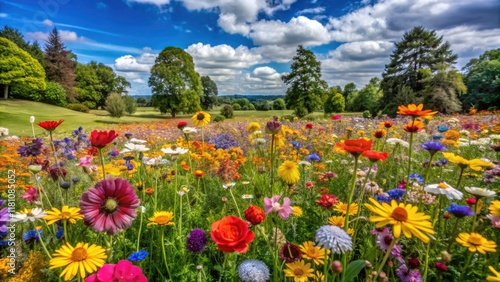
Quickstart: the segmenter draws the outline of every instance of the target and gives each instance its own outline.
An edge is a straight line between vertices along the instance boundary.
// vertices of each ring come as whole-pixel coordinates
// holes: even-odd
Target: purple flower
[[[458,205],[454,203],[452,203],[448,208],[447,206],[446,210],[451,213],[456,217],[458,218],[462,218],[466,216],[473,216],[474,214],[475,213],[471,210],[470,206],[466,206]]]
[[[25,145],[22,145],[17,148],[17,152],[18,152],[20,156],[25,157],[32,156],[34,157],[40,155],[43,146],[43,142],[41,138],[35,138],[37,139],[33,139],[31,143],[25,143]]]
[[[10,219],[10,215],[9,210],[6,206],[5,208],[0,209],[0,233],[7,232],[7,221],[8,223]]]
[[[214,145],[216,149],[229,149],[233,147],[240,147],[240,145],[236,138],[231,135],[231,134],[226,133],[222,133],[217,135],[213,138],[208,141],[208,143],[214,144]]]
[[[272,212],[277,212],[280,217],[284,219],[288,218],[293,211],[291,207],[291,200],[287,197],[286,196],[283,200],[283,205],[282,205],[277,201],[281,198],[280,197],[279,195],[276,195],[271,198],[269,198],[265,197],[264,202],[264,208],[266,212],[266,214],[268,214]]]
[[[397,269],[395,270],[396,274],[402,282],[418,282],[422,281],[422,278],[420,273],[417,269],[409,270],[407,266],[403,264]]]
[[[187,238],[187,242],[186,246],[188,250],[192,253],[202,253],[204,250],[207,243],[207,238],[206,234],[202,229],[198,228],[196,228],[191,231]]]
[[[427,141],[429,142],[426,142],[421,145],[422,149],[429,151],[432,157],[436,152],[446,150],[446,146],[440,142],[431,141]]]
[[[397,188],[396,189],[392,189],[387,191],[386,193],[393,199],[397,201],[402,201],[402,199],[406,191],[405,189]]]
[[[307,161],[311,162],[313,161],[317,161],[318,163],[321,159],[319,155],[315,154],[311,154],[307,156]]]

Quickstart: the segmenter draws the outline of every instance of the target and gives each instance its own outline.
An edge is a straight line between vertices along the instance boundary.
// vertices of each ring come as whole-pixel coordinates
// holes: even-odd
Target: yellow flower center
[[[391,217],[398,221],[403,222],[407,221],[408,217],[408,213],[407,213],[406,209],[405,209],[401,207],[396,207],[393,211],[391,215]]]
[[[104,203],[103,207],[106,213],[107,211],[108,215],[110,213],[112,213],[116,211],[118,207],[118,202],[113,198],[107,198]]]
[[[312,248],[308,249],[308,253],[307,251],[308,256],[312,257],[316,257],[317,255],[316,248]]]
[[[67,219],[71,218],[71,213],[67,212],[61,212],[60,216],[62,220],[63,219]]]
[[[295,268],[293,272],[295,276],[300,277],[302,277],[304,275],[304,271],[300,268]]]
[[[82,261],[86,259],[88,254],[87,255],[87,251],[82,247],[79,247],[74,249],[71,255],[71,260],[74,261],[78,261],[76,262]]]
[[[27,209],[27,214],[26,214],[28,217],[33,216],[32,209]]]
[[[160,215],[155,218],[155,222],[160,225],[165,225],[170,221],[170,217],[165,215]]]
[[[449,187],[444,183],[439,183],[438,186],[438,188],[444,189],[448,189]]]
[[[468,243],[470,243],[472,245],[477,246],[481,245],[482,240],[482,236],[478,234],[474,233],[473,233],[469,236]]]
[[[200,120],[204,120],[205,116],[203,113],[198,113],[196,118],[198,119],[196,120],[202,121]]]

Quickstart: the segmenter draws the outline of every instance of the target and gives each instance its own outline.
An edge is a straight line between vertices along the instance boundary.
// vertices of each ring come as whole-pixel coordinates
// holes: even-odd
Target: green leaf
[[[365,260],[356,260],[351,262],[350,262],[346,269],[345,270],[343,280],[345,282],[353,281],[355,277],[357,277],[361,270],[365,267],[366,263]]]

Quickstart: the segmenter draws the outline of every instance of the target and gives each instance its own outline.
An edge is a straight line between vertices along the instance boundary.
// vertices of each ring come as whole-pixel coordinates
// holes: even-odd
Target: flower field
[[[42,127],[47,133],[39,136],[9,137],[7,129],[0,128],[0,234],[1,238],[0,281],[7,281],[345,281],[500,281],[499,252],[500,234],[500,120],[498,113],[477,113],[459,116],[444,116],[418,105],[399,106],[398,118],[376,119],[337,116],[310,121],[273,118],[249,121],[237,120],[214,123],[208,113],[198,111],[190,120],[120,125],[105,131],[78,127],[70,134],[58,133],[58,126],[65,121],[26,121],[26,126]]]

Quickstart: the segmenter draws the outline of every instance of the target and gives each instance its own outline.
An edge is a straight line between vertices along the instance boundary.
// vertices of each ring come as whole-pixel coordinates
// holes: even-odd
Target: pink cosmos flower
[[[133,265],[130,261],[126,260],[122,260],[115,264],[106,264],[101,267],[97,273],[92,275],[85,279],[85,282],[109,282],[146,282],[148,281],[147,277],[142,273],[142,269],[140,267]]]
[[[129,228],[137,215],[136,210],[141,202],[135,192],[134,188],[128,181],[121,178],[109,178],[99,182],[92,188],[83,193],[80,202],[81,212],[84,216],[84,221],[86,225],[91,227],[98,232],[106,232],[110,235],[114,235],[119,231]]]
[[[491,222],[493,227],[496,228],[500,228],[500,218],[497,217],[491,214],[487,215],[486,218],[488,218]]]
[[[20,196],[27,201],[29,203],[35,202],[38,201],[38,193],[36,188],[32,186],[27,186],[30,188],[28,189],[27,189],[25,193]]]
[[[89,166],[93,158],[92,156],[85,156],[81,158],[80,159],[78,166]]]
[[[267,196],[264,200],[264,208],[266,212],[266,214],[268,214],[272,212],[277,212],[280,217],[284,219],[288,218],[293,211],[291,207],[291,200],[287,197],[286,196],[283,200],[283,205],[282,205],[277,201],[281,198],[280,197],[279,195],[276,195],[271,198],[267,198]]]

